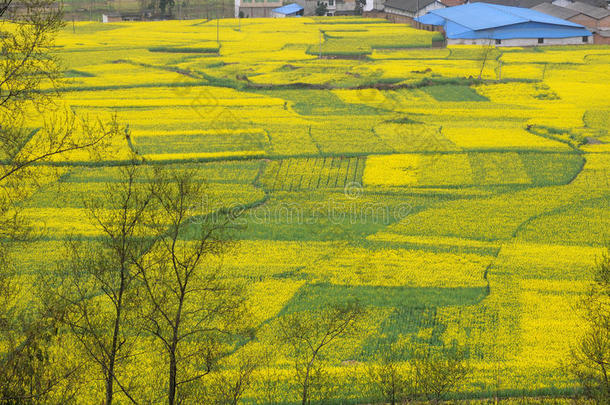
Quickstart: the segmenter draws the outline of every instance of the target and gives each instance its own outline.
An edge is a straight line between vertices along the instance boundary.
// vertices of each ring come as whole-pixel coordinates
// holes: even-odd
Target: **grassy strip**
[[[526,130],[534,135],[557,141],[566,144],[576,151],[583,152],[578,148],[586,143],[585,138],[568,130],[545,126],[537,125],[531,125],[526,128]]]
[[[151,52],[178,53],[218,53],[220,49],[220,46],[214,47],[173,47],[159,46],[157,47],[152,47],[147,49]]]
[[[73,69],[71,69],[64,72],[64,77],[69,78],[88,77],[95,77],[95,75],[87,72],[80,71]]]
[[[309,153],[295,154],[244,156],[225,156],[198,158],[175,159],[158,161],[144,159],[140,164],[155,165],[164,165],[190,163],[236,162],[243,161],[277,160],[307,158],[351,158],[384,155],[408,154],[425,155],[448,155],[472,153],[498,153],[507,152],[526,153],[549,154],[565,154],[570,155],[576,153],[572,151],[548,150],[537,150],[527,149],[510,148],[506,149],[488,149],[461,151],[414,151],[390,152],[362,152],[332,153],[324,152],[316,154]],[[103,161],[75,161],[53,162],[38,162],[33,165],[40,166],[65,167],[117,167],[132,164],[131,160],[107,160]],[[442,188],[462,188],[465,186],[461,185],[459,186],[446,186]],[[0,164],[11,164],[5,160],[0,160]],[[430,186],[424,187],[420,186],[419,189],[430,188],[435,188],[435,186]]]

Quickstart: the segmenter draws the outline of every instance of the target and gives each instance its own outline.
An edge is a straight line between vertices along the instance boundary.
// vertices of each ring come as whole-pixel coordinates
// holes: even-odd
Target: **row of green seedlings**
[[[325,157],[323,158],[287,159],[270,162],[262,181],[263,185],[270,191],[291,191],[308,190],[320,188],[342,188],[351,183],[361,182],[365,161],[365,157],[354,157],[350,158],[340,157]]]

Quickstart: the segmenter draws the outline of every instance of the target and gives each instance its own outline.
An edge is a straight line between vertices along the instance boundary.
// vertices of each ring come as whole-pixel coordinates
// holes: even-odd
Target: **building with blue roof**
[[[291,3],[278,8],[273,9],[271,15],[275,18],[295,17],[303,15],[304,8],[298,4],[295,3]]]
[[[478,2],[435,10],[414,20],[424,25],[439,27],[445,34],[448,44],[470,44],[481,45],[494,44],[498,46],[527,46],[581,44],[590,42],[591,33],[582,25],[530,9]]]

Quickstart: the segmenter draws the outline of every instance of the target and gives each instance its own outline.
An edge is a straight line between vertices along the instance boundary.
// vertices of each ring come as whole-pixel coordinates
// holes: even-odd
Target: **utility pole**
[[[319,34],[319,59],[323,58],[322,57],[322,31],[320,31]]]

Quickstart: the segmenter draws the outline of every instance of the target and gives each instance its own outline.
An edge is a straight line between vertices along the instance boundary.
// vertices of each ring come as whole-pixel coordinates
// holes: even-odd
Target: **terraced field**
[[[596,46],[494,49],[483,64],[483,48],[473,47],[430,48],[435,34],[369,18],[301,19],[220,21],[220,44],[216,43],[216,21],[176,21],[114,24],[78,23],[60,36],[57,51],[69,68],[70,81],[62,92],[63,101],[80,114],[108,117],[115,112],[130,133],[103,162],[90,166],[86,156],[67,156],[55,180],[25,203],[32,220],[46,228],[45,238],[37,242],[37,253],[27,258],[23,274],[48,269],[49,261],[60,260],[61,242],[70,235],[96,237],[96,229],[89,224],[81,196],[102,193],[103,185],[117,181],[118,168],[132,149],[149,163],[193,168],[209,182],[210,192],[221,204],[249,206],[235,235],[240,242],[222,263],[234,277],[246,280],[260,337],[281,317],[296,310],[317,308],[346,297],[358,298],[370,308],[364,333],[337,346],[326,360],[337,383],[336,399],[362,398],[361,385],[353,383],[353,366],[371,361],[377,347],[407,340],[438,346],[456,341],[466,346],[474,372],[459,394],[467,396],[569,394],[577,385],[561,366],[580,330],[574,307],[609,236],[610,214],[609,47]],[[285,358],[273,365],[281,376],[292,372]],[[254,389],[244,397],[261,402],[261,393]],[[265,340],[252,340],[235,353],[260,344]]]

